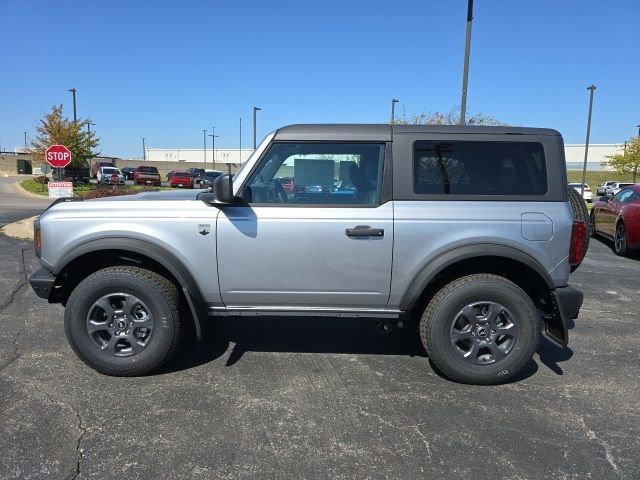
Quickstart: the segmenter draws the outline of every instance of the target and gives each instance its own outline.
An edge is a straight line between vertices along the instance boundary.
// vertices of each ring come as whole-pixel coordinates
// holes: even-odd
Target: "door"
[[[224,207],[218,217],[217,247],[221,297],[227,307],[290,307],[352,309],[383,309],[389,297],[393,232],[393,206],[391,201],[381,202],[381,190],[384,149],[384,143],[335,143],[275,142],[247,179],[240,192],[247,205]]]

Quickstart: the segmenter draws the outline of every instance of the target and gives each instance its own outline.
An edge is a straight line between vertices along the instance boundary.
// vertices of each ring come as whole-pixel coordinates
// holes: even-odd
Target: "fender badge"
[[[198,231],[201,235],[205,236],[209,234],[210,232],[210,224],[199,224],[198,227]]]

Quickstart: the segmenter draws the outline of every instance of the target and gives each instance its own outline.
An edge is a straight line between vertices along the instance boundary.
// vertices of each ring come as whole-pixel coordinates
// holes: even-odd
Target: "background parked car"
[[[200,182],[199,181],[201,177],[205,172],[206,171],[202,168],[194,168],[192,167],[187,170],[190,174],[193,179],[194,183]]]
[[[117,183],[121,185],[125,183],[125,178],[119,168],[113,167],[103,166],[102,168],[101,166],[97,175],[98,182],[104,184],[112,184],[112,177],[115,175],[117,178]]]
[[[168,182],[171,178],[173,174],[176,170],[173,170],[169,171],[166,175],[166,179]]]
[[[631,249],[640,248],[640,185],[634,185],[623,189],[612,198],[606,201],[601,199],[595,203],[590,214],[592,233],[601,235],[613,239],[614,243],[613,248],[614,252],[619,255],[625,255]]]
[[[132,167],[126,167],[121,169],[122,174],[124,175],[126,180],[132,180],[136,169]]]
[[[194,182],[190,172],[186,171],[174,171],[169,182],[171,187],[176,188],[174,187],[189,188],[194,188]]]
[[[136,185],[146,185],[161,186],[161,178],[159,173],[156,167],[152,166],[140,166],[136,168],[133,180]]]
[[[582,192],[583,199],[590,203],[592,202],[592,191],[589,186],[589,185],[585,183],[583,193]],[[580,183],[569,183],[568,186],[573,188],[579,193],[581,193],[582,188],[582,184]]]
[[[619,181],[606,181],[598,185],[596,193],[600,196],[605,195],[607,187],[608,187],[615,183],[619,183]]]
[[[203,188],[207,188],[213,185],[214,180],[218,177],[224,174],[220,171],[205,171],[203,175],[200,178],[200,187]]]
[[[99,173],[101,167],[115,167],[114,163],[112,162],[95,162],[91,167],[91,172],[90,174],[92,178],[97,178],[97,174]]]
[[[614,183],[607,187],[606,189],[605,196],[609,197],[610,198],[614,196],[624,188],[634,185],[633,183],[614,182]]]

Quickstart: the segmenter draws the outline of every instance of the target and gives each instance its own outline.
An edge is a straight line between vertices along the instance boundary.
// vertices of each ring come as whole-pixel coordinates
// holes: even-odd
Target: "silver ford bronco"
[[[158,368],[172,356],[189,321],[199,339],[204,323],[218,316],[280,316],[362,318],[393,326],[419,323],[419,336],[433,364],[447,377],[465,383],[490,384],[506,381],[524,367],[536,351],[541,334],[560,347],[568,345],[567,321],[576,318],[583,300],[582,293],[568,285],[569,274],[584,258],[585,222],[574,221],[567,188],[563,141],[557,130],[502,127],[368,125],[290,125],[269,134],[234,176],[219,176],[210,190],[147,193],[87,201],[64,200],[56,202],[35,221],[35,246],[42,268],[30,276],[30,284],[40,297],[65,305],[64,329],[74,351],[86,364],[107,375],[142,375]]]

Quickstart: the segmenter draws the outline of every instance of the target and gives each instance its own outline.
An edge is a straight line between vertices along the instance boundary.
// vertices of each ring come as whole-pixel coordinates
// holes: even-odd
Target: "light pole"
[[[25,130],[24,135],[24,146],[26,150],[27,147],[27,133]]]
[[[87,130],[89,134],[91,131],[90,127],[92,126],[90,125],[94,125],[95,127],[95,123],[89,122],[87,125]]]
[[[261,110],[261,108],[253,106],[253,150],[255,150],[257,146],[256,141],[256,112]]]
[[[593,84],[586,88],[590,91],[590,98],[588,116],[588,120],[586,137],[585,152],[582,176],[581,189],[580,193],[582,198],[584,193],[584,186],[586,178],[586,172],[588,152],[590,133],[591,123],[592,109],[594,93],[596,86]]]
[[[213,155],[212,168],[215,169],[215,138],[216,138],[220,137],[218,135],[210,134],[209,135],[212,139],[212,151]]]
[[[142,140],[143,154],[143,160],[147,161],[146,160],[146,152],[145,143],[145,139],[143,136]]]
[[[241,154],[242,144],[242,119],[240,116],[239,127],[239,163],[242,164],[242,158]]]
[[[466,107],[467,99],[468,77],[470,50],[473,13],[473,0],[468,0],[467,23],[466,29],[465,52],[463,74],[462,96],[461,103],[461,108],[459,124],[463,126],[466,122]]]
[[[76,107],[76,91],[78,91],[74,88],[67,90],[70,92],[72,92],[73,100],[73,107],[74,123],[77,122]]]
[[[205,129],[201,130],[203,131],[204,149],[203,148],[204,158],[204,163],[206,167],[206,140],[207,130]]]
[[[399,102],[400,101],[394,98],[391,101],[391,112],[390,123],[393,124],[395,119],[395,104]]]
[[[638,129],[638,137],[640,137],[640,124],[636,126]]]

